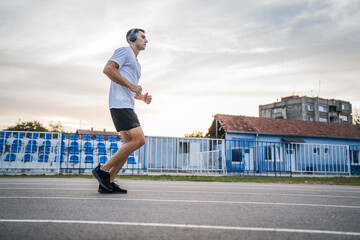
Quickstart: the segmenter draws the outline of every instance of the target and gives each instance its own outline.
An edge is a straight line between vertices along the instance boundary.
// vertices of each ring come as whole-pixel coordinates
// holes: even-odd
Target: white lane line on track
[[[224,195],[222,194],[231,195],[258,195],[265,196],[263,195],[272,196],[283,196],[306,197],[314,197],[335,198],[343,198],[356,199],[360,199],[360,196],[355,196],[333,195],[322,195],[306,194],[276,193],[248,192],[221,192],[211,191],[213,192],[205,191],[175,191],[157,190],[139,189],[137,190],[131,190],[131,192],[135,192],[168,193],[177,193],[200,194],[213,194]],[[73,188],[0,188],[0,190],[56,190],[79,191],[87,191],[92,192],[97,191],[97,189],[93,189],[87,188],[89,189]]]
[[[313,207],[318,207],[341,208],[345,208],[360,209],[360,206],[342,205],[337,205],[315,204],[289,203],[284,203],[262,202],[258,202],[224,201],[219,201],[213,200],[215,201],[205,200],[197,200],[175,199],[137,199],[115,198],[103,198],[99,197],[95,198],[90,198],[68,197],[25,197],[27,196],[19,197],[10,197],[12,196],[7,197],[1,196],[0,199],[42,199],[65,200],[94,200],[107,201],[105,200],[112,201],[133,201],[156,202],[160,202],[183,203],[200,203],[205,204],[203,203],[214,204],[239,204],[262,205],[269,205],[290,206]]]
[[[228,226],[206,225],[182,224],[156,223],[150,223],[128,222],[121,222],[99,221],[94,221],[72,220],[47,220],[41,219],[37,220],[33,219],[0,219],[0,222],[9,223],[45,223],[68,224],[84,224],[107,225],[135,226],[148,227],[178,228],[199,229],[226,230],[243,231],[277,232],[294,233],[320,234],[340,235],[353,236],[360,236],[360,232],[352,232],[338,231],[322,230],[300,229],[278,228],[249,227]]]
[[[159,182],[155,181],[154,180],[154,184],[149,184],[150,187],[153,186],[164,188],[196,188],[200,187],[212,189],[234,189],[238,190],[249,189],[265,190],[296,191],[305,191],[310,192],[314,191],[319,192],[328,192],[351,193],[360,193],[360,186],[358,191],[354,190],[338,190],[333,188],[323,187],[319,187],[319,188],[311,186],[308,188],[297,187],[293,185],[284,187],[268,187],[246,186],[208,186],[207,184],[201,185],[178,185],[176,184],[172,185],[173,183],[169,186],[169,183],[164,186],[159,186]],[[30,182],[14,183],[8,182],[10,183],[4,183],[0,182],[0,185],[48,185],[52,186],[57,185],[62,186],[66,185],[67,186],[93,186],[99,183],[95,179],[93,183],[54,183],[50,182],[46,183],[42,182]],[[135,184],[127,182],[121,184],[134,187],[144,187],[144,184]],[[285,184],[279,184],[280,186]],[[233,183],[228,183],[231,184]]]

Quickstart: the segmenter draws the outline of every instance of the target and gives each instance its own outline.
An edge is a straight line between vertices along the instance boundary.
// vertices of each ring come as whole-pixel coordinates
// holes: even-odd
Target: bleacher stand
[[[65,169],[69,170],[84,169],[90,172],[95,165],[105,163],[109,158],[115,154],[118,149],[122,144],[122,140],[119,135],[87,134],[78,134],[39,132],[2,131],[0,135],[0,172],[10,172],[17,169],[21,172],[36,170],[43,170],[44,172],[55,171],[61,171],[58,169]],[[136,162],[133,156],[129,158],[129,164]]]

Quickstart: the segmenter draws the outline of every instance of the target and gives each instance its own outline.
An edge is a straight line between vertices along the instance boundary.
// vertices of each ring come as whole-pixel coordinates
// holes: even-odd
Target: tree
[[[200,137],[198,138],[204,137],[204,136],[203,132],[196,130],[192,133],[183,135],[186,137]]]
[[[360,125],[360,114],[357,110],[356,108],[353,114],[353,120],[354,124],[358,125],[359,123]]]
[[[65,131],[64,128],[60,122],[54,123],[52,121],[49,123],[50,129],[50,131],[53,132],[63,132]]]
[[[40,122],[36,121],[29,121],[27,122],[17,123],[15,126],[9,127],[5,130],[18,131],[31,131],[44,132],[48,132],[48,128],[47,130]]]

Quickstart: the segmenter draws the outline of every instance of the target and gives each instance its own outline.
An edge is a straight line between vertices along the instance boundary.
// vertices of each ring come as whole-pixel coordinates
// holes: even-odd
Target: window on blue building
[[[325,154],[328,154],[329,152],[329,148],[325,148],[324,151]]]
[[[359,164],[359,150],[350,150],[350,154],[352,162],[351,160],[352,165],[353,164]]]
[[[266,146],[265,149],[265,160],[270,161],[272,160],[272,150],[271,146]]]
[[[313,149],[313,153],[316,154],[320,154],[319,148],[317,147]]]
[[[232,162],[241,162],[242,160],[242,149],[238,148],[234,148],[230,151],[232,151]]]

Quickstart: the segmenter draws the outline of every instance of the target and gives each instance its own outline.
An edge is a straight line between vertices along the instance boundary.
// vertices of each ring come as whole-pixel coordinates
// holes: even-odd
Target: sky
[[[289,95],[309,96],[350,101],[354,109],[360,110],[360,1],[356,0],[240,0],[170,0],[166,1],[150,0],[127,1],[119,0],[0,0],[0,130],[20,122],[38,121],[44,124],[60,122],[68,133],[80,128],[87,129],[115,131],[108,108],[108,95],[110,80],[102,73],[103,67],[116,49],[127,45],[125,34],[131,28],[143,28],[149,41],[145,51],[140,52],[138,58],[142,68],[141,84],[143,91],[153,95],[153,102],[149,105],[137,100],[135,108],[145,135],[181,137],[196,130],[206,134],[215,114],[258,116],[259,105],[271,103]]]

